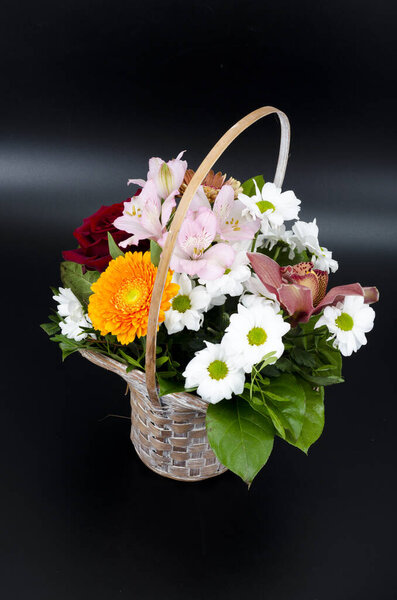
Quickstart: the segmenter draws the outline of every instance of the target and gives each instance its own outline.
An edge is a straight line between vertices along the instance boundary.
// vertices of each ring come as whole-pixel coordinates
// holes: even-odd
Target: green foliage
[[[187,389],[184,385],[184,380],[178,381],[174,379],[169,379],[164,376],[164,372],[160,374],[157,374],[157,378],[159,387],[159,395],[162,396],[173,393],[182,392],[189,392],[194,391],[195,388]]]
[[[305,393],[305,410],[302,427],[299,437],[296,440],[287,433],[286,441],[307,453],[309,448],[320,436],[324,427],[324,387],[315,388],[305,380],[301,379],[300,381]]]
[[[79,342],[77,342],[68,338],[62,334],[57,334],[50,338],[52,342],[53,341],[58,343],[62,353],[62,362],[70,355],[79,350],[80,346]]]
[[[269,420],[251,407],[247,402],[240,398],[233,398],[208,407],[206,421],[208,436],[212,449],[221,463],[238,475],[250,486],[254,478],[267,461],[272,451],[274,438],[274,430]]]
[[[100,273],[96,271],[87,271],[83,274],[82,266],[73,262],[66,261],[61,263],[60,267],[61,279],[65,288],[70,288],[75,295],[83,305],[87,305],[90,296],[92,292],[91,287],[94,282],[99,278]]]
[[[301,262],[305,262],[310,260],[310,256],[305,250],[301,252],[293,251],[293,255],[290,259],[290,253],[291,249],[289,245],[281,241],[279,241],[273,246],[271,250],[267,248],[263,247],[256,248],[256,251],[269,257],[276,261],[280,266],[294,265]]]
[[[262,175],[258,175],[246,181],[242,184],[242,189],[244,194],[250,197],[254,196],[256,192],[254,181],[255,180],[258,186],[259,190],[263,190],[262,189],[265,183],[264,178]]]
[[[124,256],[124,252],[119,248],[110,232],[108,232],[108,240],[109,252],[113,260],[120,256]]]
[[[57,333],[60,329],[58,323],[51,322],[49,323],[45,323],[40,325],[40,327],[48,334],[46,335],[52,336]]]
[[[276,378],[268,378],[264,379],[261,377],[256,379],[257,383],[254,387],[254,395],[245,392],[241,395],[245,400],[249,402],[252,408],[264,416],[268,417],[272,422],[277,432],[283,439],[287,439],[287,434],[294,439],[298,439],[302,429],[305,410],[305,394],[302,386],[296,377],[290,374],[283,374]]]
[[[342,372],[342,358],[340,352],[332,346],[332,342],[327,341],[328,332],[326,328],[313,329],[319,317],[317,314],[307,322],[293,329],[284,337],[285,347],[285,353],[275,364],[265,368],[264,375],[276,377],[282,373],[290,373],[301,376],[305,380],[317,386],[325,386],[343,382]]]
[[[152,239],[150,242],[150,247],[151,261],[153,265],[157,267],[159,265],[160,257],[162,250],[161,246],[156,242]]]

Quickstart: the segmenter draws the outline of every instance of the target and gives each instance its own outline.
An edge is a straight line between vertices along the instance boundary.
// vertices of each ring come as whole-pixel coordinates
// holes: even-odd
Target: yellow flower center
[[[131,304],[135,304],[138,299],[139,299],[141,295],[140,290],[136,288],[131,288],[126,295],[126,298],[127,302]]]
[[[338,317],[336,318],[335,323],[340,330],[344,331],[350,331],[353,329],[354,323],[353,318],[347,313],[343,313]]]
[[[179,295],[174,298],[172,302],[172,308],[178,312],[181,313],[185,313],[186,311],[187,310],[191,308],[191,303],[190,299],[188,295]]]
[[[211,378],[219,381],[219,380],[223,379],[227,376],[228,372],[228,368],[225,362],[220,360],[216,360],[212,362],[211,362],[207,369],[209,374]]]
[[[252,346],[260,346],[264,344],[267,339],[267,335],[264,329],[259,327],[254,327],[249,331],[247,335],[248,343]]]
[[[139,278],[130,280],[130,279],[125,280],[116,293],[114,297],[114,302],[116,306],[125,312],[129,312],[136,309],[145,304],[148,296],[148,290],[145,281]]]

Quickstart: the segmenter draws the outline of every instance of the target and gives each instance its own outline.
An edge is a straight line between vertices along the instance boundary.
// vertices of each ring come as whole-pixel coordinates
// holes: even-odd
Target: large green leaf
[[[254,402],[250,402],[252,408],[263,415],[268,415],[272,421],[279,434],[285,439],[288,431],[292,439],[297,439],[301,433],[305,412],[305,393],[302,386],[294,375],[283,373],[279,377],[271,379],[269,385],[263,387],[262,392],[264,399],[262,402],[258,402],[258,395],[257,393]]]
[[[112,259],[115,259],[120,256],[124,256],[124,252],[119,248],[110,232],[108,232],[108,240],[109,254],[111,255]]]
[[[294,440],[292,437],[287,434],[287,441],[291,444],[297,447],[306,453],[311,445],[320,437],[324,426],[324,388],[314,389],[311,384],[301,379],[301,384],[305,392],[306,400],[306,408],[301,432],[299,438]]]
[[[263,190],[262,189],[265,183],[264,178],[262,175],[258,175],[246,181],[242,184],[242,189],[244,194],[250,197],[255,195],[256,191],[254,180],[255,180],[258,186],[259,190]]]
[[[87,271],[83,274],[82,266],[76,263],[66,261],[61,263],[60,267],[61,277],[64,286],[71,289],[81,303],[88,304],[89,297],[92,293],[91,286],[99,277],[100,273],[96,271]]]
[[[272,451],[274,439],[274,430],[269,420],[258,412],[252,409],[250,405],[241,398],[235,398],[231,400],[226,400],[214,405],[209,405],[207,412],[206,422],[209,442],[213,450],[220,462],[242,478],[249,486],[257,474],[267,461]]]

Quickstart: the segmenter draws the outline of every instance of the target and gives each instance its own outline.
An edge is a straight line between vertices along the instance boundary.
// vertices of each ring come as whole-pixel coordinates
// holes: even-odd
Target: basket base
[[[150,462],[147,458],[144,453],[140,453],[132,442],[135,451],[145,466],[152,471],[157,474],[168,479],[172,479],[178,481],[203,481],[206,479],[211,479],[226,472],[227,468],[222,465],[221,464],[219,470],[214,473],[209,473],[207,476],[202,473],[199,475],[184,475],[173,472],[173,474],[165,472],[162,468],[158,467],[158,468]]]

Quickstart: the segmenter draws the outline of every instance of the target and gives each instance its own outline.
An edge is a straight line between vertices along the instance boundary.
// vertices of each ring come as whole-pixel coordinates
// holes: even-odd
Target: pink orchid
[[[217,231],[217,219],[211,210],[201,207],[196,217],[192,212],[188,213],[178,235],[177,244],[172,257],[170,265],[172,269],[179,273],[186,273],[191,276],[197,275],[206,280],[211,281],[223,275],[226,270],[232,266],[236,253],[230,245],[223,243],[218,243],[211,245],[214,241]]]
[[[280,304],[292,318],[292,324],[295,325],[299,322],[307,322],[311,316],[318,313],[327,306],[335,305],[347,296],[363,296],[365,303],[373,303],[379,299],[379,293],[376,287],[363,287],[358,283],[334,287],[326,294],[326,289],[328,281],[328,272],[313,269],[313,263],[309,262],[300,263],[294,266],[280,267],[274,260],[260,253],[248,253],[248,257],[255,272],[268,291],[275,295]]]
[[[220,239],[232,242],[243,240],[252,240],[260,227],[260,221],[250,220],[241,214],[245,207],[241,201],[234,199],[234,189],[229,185],[223,185],[216,198],[213,207],[213,212],[217,219],[217,232]]]
[[[162,204],[153,180],[147,180],[139,196],[132,197],[130,200],[124,203],[124,208],[123,215],[115,220],[113,224],[116,228],[133,235],[118,244],[124,248],[132,244],[137,245],[141,239],[150,239],[155,241],[162,245],[166,235],[166,225],[176,204],[175,197],[179,190],[174,190],[166,199]]]
[[[173,159],[167,162],[157,157],[152,157],[149,161],[149,169],[146,180],[154,182],[159,198],[164,200],[170,196],[173,191],[178,191],[183,181],[187,166],[187,162],[182,160],[181,159],[185,151],[179,153],[176,159]],[[141,179],[128,179],[128,184],[134,183],[140,186],[145,186],[145,181]]]

